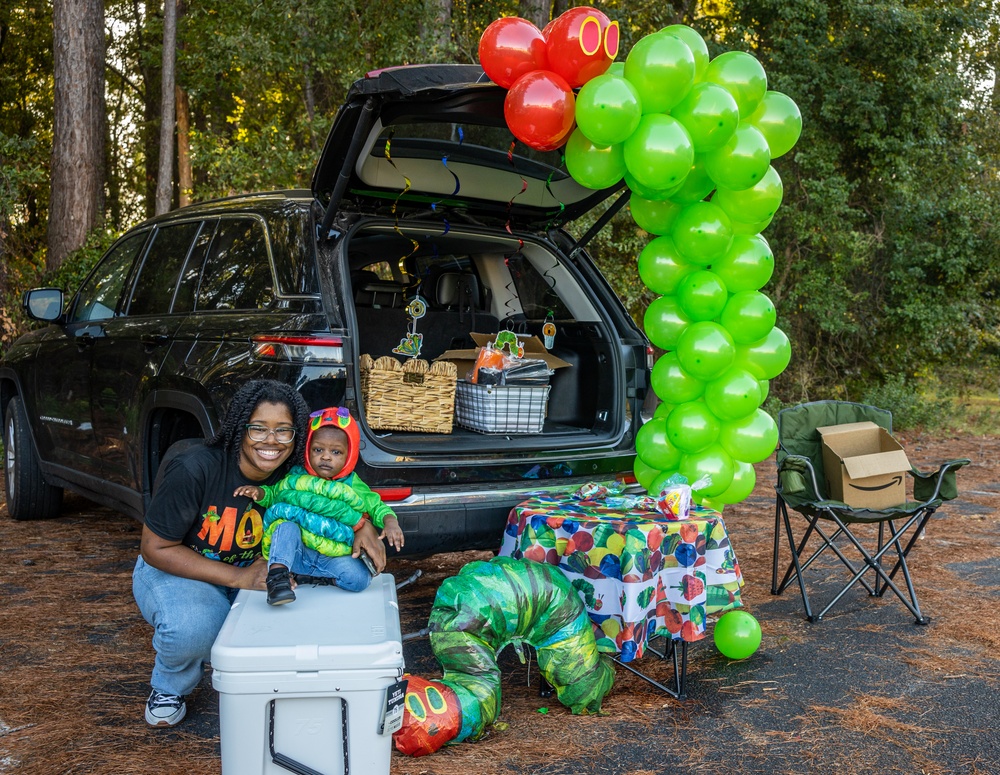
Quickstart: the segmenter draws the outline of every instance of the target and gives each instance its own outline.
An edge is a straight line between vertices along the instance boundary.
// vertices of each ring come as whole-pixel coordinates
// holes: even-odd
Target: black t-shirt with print
[[[159,537],[169,541],[179,541],[206,557],[238,566],[248,565],[259,556],[262,533],[262,515],[249,497],[232,495],[235,489],[243,485],[271,484],[281,478],[277,473],[262,482],[251,481],[242,474],[231,453],[219,448],[200,445],[179,455],[169,462],[145,517],[145,525]]]

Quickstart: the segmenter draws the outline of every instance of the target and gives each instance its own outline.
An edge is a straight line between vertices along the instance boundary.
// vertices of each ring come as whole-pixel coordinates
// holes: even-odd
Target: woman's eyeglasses
[[[282,444],[287,444],[292,442],[296,433],[296,429],[289,427],[281,427],[273,429],[258,425],[248,424],[245,426],[247,435],[253,442],[263,442],[267,441],[269,437],[273,436],[276,442]]]

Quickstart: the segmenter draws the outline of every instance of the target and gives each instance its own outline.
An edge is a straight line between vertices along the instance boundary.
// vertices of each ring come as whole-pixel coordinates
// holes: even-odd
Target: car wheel
[[[5,472],[5,486],[8,514],[16,520],[48,519],[59,515],[64,489],[50,485],[44,480],[29,430],[22,402],[19,397],[13,397],[8,404],[4,426]]]

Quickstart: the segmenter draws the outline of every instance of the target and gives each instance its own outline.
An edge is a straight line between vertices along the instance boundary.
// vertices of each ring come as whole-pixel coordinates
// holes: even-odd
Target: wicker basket
[[[411,359],[402,364],[392,356],[384,356],[374,361],[367,353],[360,357],[361,386],[367,425],[373,429],[443,433],[451,433],[453,429],[455,392],[457,372],[454,362],[440,361],[430,365],[425,360]]]

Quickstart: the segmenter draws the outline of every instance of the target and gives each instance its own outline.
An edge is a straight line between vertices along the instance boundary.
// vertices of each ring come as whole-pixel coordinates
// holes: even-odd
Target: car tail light
[[[303,363],[343,363],[343,341],[341,337],[325,336],[265,334],[252,336],[253,356],[258,360]]]
[[[648,371],[652,371],[654,364],[654,356],[655,352],[652,345],[647,345],[645,349],[646,349],[646,363]]]
[[[386,488],[372,488],[381,498],[383,501],[396,502],[403,501],[412,495],[412,488],[408,487],[388,487]]]
[[[638,481],[634,473],[623,473],[618,475],[618,478],[627,485],[637,484]]]

